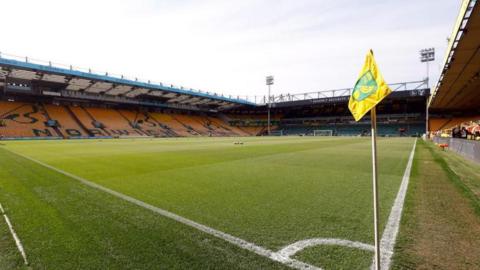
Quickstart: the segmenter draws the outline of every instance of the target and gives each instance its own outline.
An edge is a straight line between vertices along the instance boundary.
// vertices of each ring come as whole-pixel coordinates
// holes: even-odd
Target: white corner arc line
[[[374,246],[369,244],[342,239],[330,238],[314,238],[298,241],[283,248],[276,253],[285,257],[290,257],[294,255],[298,252],[306,248],[321,245],[331,245],[342,246],[346,247],[355,248],[368,251],[374,251]]]
[[[416,147],[417,140],[416,138],[409,157],[399,190],[396,197],[387,221],[380,243],[381,256],[380,269],[384,270],[388,270],[390,268],[392,256],[393,256],[396,239],[398,232],[404,204],[409,182],[413,160]],[[373,257],[371,268],[373,270],[375,270],[374,259]]]
[[[259,255],[281,263],[293,268],[303,270],[321,270],[323,269],[292,258],[285,257],[275,252],[247,241],[207,226],[188,219],[168,211],[144,202],[119,192],[110,189],[95,183],[52,166],[27,156],[20,154],[8,149],[3,148],[13,154],[26,159],[78,181],[83,184],[104,192],[156,213],[203,232],[226,241],[238,247],[255,253]]]
[[[28,265],[28,262],[27,257],[22,244],[11,223],[3,208],[3,207],[0,202],[0,210],[6,222],[12,236],[13,237],[17,247],[23,259],[25,265]]]

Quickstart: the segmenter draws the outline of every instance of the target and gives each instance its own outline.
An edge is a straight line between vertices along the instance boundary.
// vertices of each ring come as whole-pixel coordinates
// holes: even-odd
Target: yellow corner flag
[[[357,122],[368,112],[392,92],[380,72],[375,61],[372,49],[367,54],[365,62],[359,77],[352,91],[350,98],[348,107]]]

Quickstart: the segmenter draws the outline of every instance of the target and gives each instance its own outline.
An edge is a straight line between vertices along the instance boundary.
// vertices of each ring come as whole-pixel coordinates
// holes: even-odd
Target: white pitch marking
[[[303,270],[322,270],[321,268],[302,262],[298,260],[283,256],[278,253],[257,245],[223,232],[204,225],[175,214],[166,210],[154,206],[129,196],[89,181],[83,178],[64,171],[37,160],[32,158],[15,152],[8,149],[5,149],[8,151],[47,168],[74,179],[86,185],[127,201],[136,205],[152,211],[163,216],[174,220],[183,224],[194,228],[208,234],[224,240],[236,246],[253,252],[259,255],[284,264],[293,268]]]
[[[350,247],[370,251],[375,251],[372,245],[343,239],[325,238],[318,238],[303,240],[294,243],[283,248],[277,252],[272,251],[228,234],[198,223],[167,211],[144,202],[94,183],[75,175],[69,173],[27,156],[5,149],[8,151],[50,169],[77,180],[88,186],[95,188],[167,217],[231,243],[237,246],[273,260],[297,269],[308,270],[321,270],[323,269],[291,258],[289,257],[308,247],[319,245],[336,245]],[[416,139],[408,161],[398,193],[388,219],[381,241],[381,269],[387,270],[390,266],[394,246],[397,235],[410,175],[417,139]],[[375,268],[373,263],[371,269]]]
[[[12,225],[1,204],[0,202],[0,208],[1,214],[2,214],[13,237],[17,247],[23,259],[25,265],[28,265],[27,257],[26,256],[23,246],[19,238],[14,230]]]
[[[391,260],[394,252],[394,248],[398,232],[403,209],[405,199],[408,187],[411,171],[417,140],[416,139],[412,148],[406,168],[403,177],[400,187],[393,205],[386,225],[380,242],[381,258],[380,269],[387,270],[390,268]],[[373,258],[372,262],[371,269],[375,269],[374,260]]]
[[[343,246],[352,248],[356,248],[369,251],[374,251],[374,246],[372,245],[348,240],[332,238],[315,238],[309,239],[299,241],[284,247],[279,251],[277,253],[285,257],[290,257],[302,250],[306,248],[315,246],[320,245],[332,245]]]

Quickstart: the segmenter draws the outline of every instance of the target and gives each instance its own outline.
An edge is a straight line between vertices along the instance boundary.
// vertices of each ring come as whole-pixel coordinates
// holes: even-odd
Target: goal
[[[333,136],[333,130],[314,130],[313,132],[313,136]]]
[[[270,136],[283,136],[284,134],[283,135],[283,130],[275,130],[270,132]]]

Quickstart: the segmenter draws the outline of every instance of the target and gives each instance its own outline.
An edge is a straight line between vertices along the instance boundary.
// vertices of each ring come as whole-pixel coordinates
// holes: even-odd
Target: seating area
[[[333,135],[340,136],[357,136],[370,134],[370,124],[359,123],[361,124],[342,124],[332,125],[310,126],[306,125],[294,126],[280,126],[278,130],[282,130],[282,135],[314,135],[314,130],[331,130]],[[413,124],[377,124],[377,134],[380,136],[419,136],[425,132],[425,124],[411,123]]]
[[[61,133],[62,137],[87,137],[88,135],[84,128],[82,128],[78,122],[73,118],[70,115],[67,108],[63,106],[55,105],[47,104],[49,105],[43,105],[50,119],[57,121],[58,128]]]
[[[57,137],[62,136],[56,132],[54,127],[47,125],[50,119],[43,106],[33,104],[14,102],[16,103],[0,101],[0,138],[17,137]]]
[[[249,136],[258,136],[265,135],[267,132],[268,116],[265,114],[245,115],[239,114],[232,114],[225,116],[230,126],[240,130]],[[271,130],[275,130],[279,123],[280,123],[281,115],[277,114],[278,115],[271,115]]]
[[[179,137],[202,136],[256,136],[267,135],[267,117],[261,114],[255,115],[226,115],[220,114],[214,115],[186,113],[181,113],[177,111],[149,111],[144,108],[113,108],[70,105],[14,102],[0,101],[0,138],[53,138],[150,137]],[[342,136],[351,136],[366,135],[370,133],[370,127],[369,122],[352,122],[350,118],[340,117],[289,118],[281,119],[278,115],[272,118],[271,131],[283,135],[313,135],[315,130],[331,130],[333,135]],[[425,125],[418,121],[418,115],[379,115],[378,136],[419,136],[425,132]],[[437,124],[442,125],[449,120]]]
[[[140,129],[132,127],[128,120],[121,115],[118,111],[113,109],[99,108],[83,108],[91,117],[94,121],[94,126],[101,128],[104,132],[110,136],[149,136]]]
[[[366,119],[360,122],[355,122],[351,116],[352,115],[322,116],[315,114],[313,116],[300,114],[298,117],[290,115],[274,115],[271,120],[271,128],[272,134],[287,136],[290,135],[303,135],[310,136],[315,134],[314,130],[325,130],[330,131],[333,136],[357,136],[370,134],[370,120]],[[419,136],[425,133],[425,127],[424,116],[418,113],[398,114],[381,114],[377,116],[378,125],[377,134],[380,136]],[[231,125],[241,129],[252,135],[265,135],[267,132],[267,127],[268,123],[266,115],[243,115],[233,114],[228,116],[228,121]]]
[[[0,101],[0,138],[76,138],[99,137],[177,137],[200,136],[251,136],[252,134],[240,128],[232,126],[227,122],[217,117],[205,115],[196,115],[168,112],[150,112],[141,110],[59,105],[55,104],[29,103]]]

